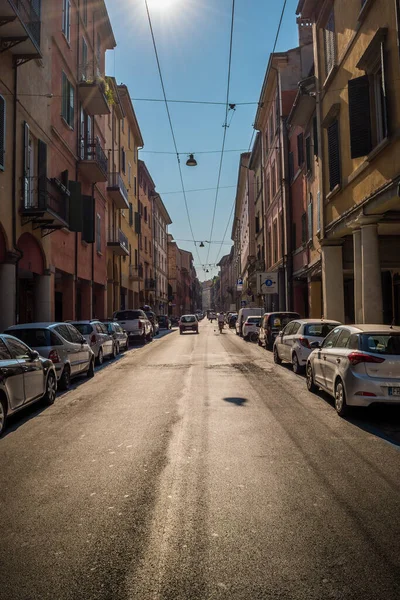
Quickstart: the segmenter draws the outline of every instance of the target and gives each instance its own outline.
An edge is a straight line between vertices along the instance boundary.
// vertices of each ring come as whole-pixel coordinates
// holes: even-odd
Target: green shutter
[[[47,203],[47,144],[41,140],[38,140],[38,199],[39,207],[45,207]]]
[[[369,82],[369,77],[366,75],[348,81],[348,91],[350,134],[350,142],[351,158],[356,158],[366,156],[372,150],[371,135],[371,120]]]
[[[95,242],[95,205],[94,198],[91,196],[82,195],[83,221],[82,240],[87,242],[91,244]]]
[[[328,141],[329,169],[330,190],[332,191],[336,186],[340,184],[341,175],[340,164],[339,132],[339,124],[338,120],[334,120],[331,124],[327,129]]]

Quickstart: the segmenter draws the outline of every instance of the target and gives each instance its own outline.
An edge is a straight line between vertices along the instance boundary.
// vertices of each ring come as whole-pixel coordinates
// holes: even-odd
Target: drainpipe
[[[12,242],[13,250],[19,254],[15,264],[15,291],[14,314],[14,323],[18,323],[19,309],[19,295],[18,272],[18,265],[23,255],[17,246],[17,183],[16,179],[17,175],[17,107],[18,77],[17,64],[14,60],[14,101],[13,105],[14,110],[13,121],[13,153],[12,176]]]
[[[75,281],[74,292],[74,305],[75,303],[74,314],[76,320],[78,317],[78,232],[75,232],[75,238],[74,243],[75,247],[74,268],[74,277]],[[77,44],[77,78],[79,82],[79,63],[80,57],[79,52],[80,30],[80,20],[78,17]],[[78,158],[80,155],[80,151],[79,134],[83,134],[79,130],[81,121],[80,116],[80,111],[78,111],[78,121],[79,125],[77,129],[78,133],[77,146],[78,144]],[[79,174],[78,165],[76,162],[75,173],[75,180],[78,181]],[[78,7],[79,15],[80,13],[80,0],[79,0]]]
[[[95,234],[95,240],[93,244],[92,245],[92,254],[91,277],[91,299],[90,314],[90,318],[93,318],[94,292],[94,256],[96,240],[96,232]],[[92,183],[92,196],[94,203],[94,211],[95,215],[94,222],[94,226],[96,223],[96,206],[95,193],[94,195],[95,189],[95,185],[96,184]]]

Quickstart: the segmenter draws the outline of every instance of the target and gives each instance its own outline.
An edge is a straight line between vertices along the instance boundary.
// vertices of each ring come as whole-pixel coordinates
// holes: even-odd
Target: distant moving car
[[[242,336],[243,334],[243,325],[246,320],[248,316],[256,316],[261,318],[264,313],[264,308],[242,308],[239,310],[238,317],[236,323],[236,334]]]
[[[170,329],[172,328],[172,324],[170,318],[166,315],[160,315],[159,317],[158,315],[158,320],[159,328],[162,329]]]
[[[129,341],[134,340],[138,340],[144,343],[146,341],[151,341],[153,337],[153,328],[151,323],[147,317],[144,311],[140,309],[137,310],[131,309],[114,312],[113,319],[119,323],[123,329],[127,331],[129,337]]]
[[[228,325],[230,329],[235,329],[236,323],[238,316],[239,315],[235,314],[236,313],[230,315],[228,321]]]
[[[295,312],[287,312],[284,311],[280,312],[265,313],[263,318],[259,336],[259,344],[267,349],[272,350],[275,339],[278,334],[290,321],[301,318],[299,314]]]
[[[129,346],[128,334],[121,326],[118,322],[114,321],[103,321],[107,329],[108,334],[113,337],[116,351],[117,355],[121,350],[127,350]]]
[[[84,337],[74,326],[68,323],[59,323],[37,323],[21,324],[10,327],[6,332],[16,337],[35,350],[42,356],[51,360],[55,366],[59,388],[65,390],[69,389],[71,378],[84,374],[88,377],[94,377],[94,368],[95,358],[92,350]]]
[[[29,347],[20,340],[10,335],[1,334],[0,339],[0,435],[4,432],[7,417],[25,407],[29,404],[42,399],[49,405],[53,404],[56,396],[57,386],[57,379],[55,367],[51,360],[41,357],[38,352]]]
[[[198,322],[195,315],[193,314],[188,314],[190,315],[185,315],[181,316],[179,323],[179,327],[180,333],[181,334],[186,331],[194,331],[197,335],[199,332],[199,327]]]
[[[178,327],[179,325],[179,318],[174,316],[170,316],[172,317],[170,318],[172,327]]]
[[[289,323],[278,335],[275,340],[273,350],[275,363],[279,364],[284,360],[290,362],[293,367],[293,371],[298,374],[304,370],[308,357],[312,351],[310,343],[315,342],[322,343],[326,336],[336,327],[342,323],[335,321],[328,321],[313,319],[297,319]]]
[[[117,349],[112,335],[108,331],[107,326],[103,323],[97,320],[84,320],[80,321],[74,321],[70,323],[79,331],[89,344],[94,353],[97,364],[102,366],[104,358],[109,357],[115,358],[117,354]]]
[[[259,335],[259,331],[261,324],[262,316],[248,316],[245,321],[242,328],[242,335],[245,340],[257,341]]]
[[[332,330],[322,343],[315,342],[310,345],[314,350],[308,358],[306,368],[307,388],[314,393],[320,387],[334,398],[336,411],[341,416],[346,416],[349,406],[368,406],[374,403],[400,404],[400,327],[362,324],[363,325],[341,325]]]

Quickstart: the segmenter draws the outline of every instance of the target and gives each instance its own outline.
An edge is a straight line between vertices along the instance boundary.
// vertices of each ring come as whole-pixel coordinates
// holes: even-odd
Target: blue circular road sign
[[[266,279],[264,283],[265,283],[265,286],[270,287],[273,285],[273,281],[270,279]]]

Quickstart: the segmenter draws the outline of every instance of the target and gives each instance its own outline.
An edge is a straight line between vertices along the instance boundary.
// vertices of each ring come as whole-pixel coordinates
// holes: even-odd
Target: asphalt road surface
[[[197,600],[204,599],[251,600],[321,600],[329,599],[400,600],[400,418],[398,410],[360,411],[347,421],[339,418],[327,396],[308,394],[304,379],[284,366],[274,366],[271,353],[237,337],[231,329],[219,334],[215,323],[201,322],[200,335],[172,332],[141,348],[133,349],[97,372],[93,380],[83,380],[48,409],[33,409],[13,419],[0,443],[0,600]]]

